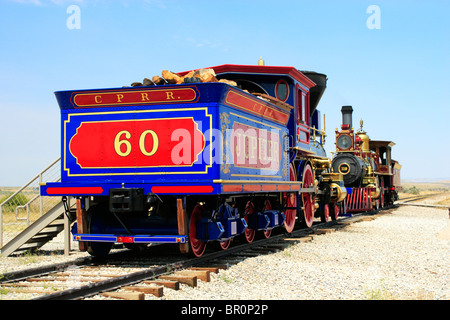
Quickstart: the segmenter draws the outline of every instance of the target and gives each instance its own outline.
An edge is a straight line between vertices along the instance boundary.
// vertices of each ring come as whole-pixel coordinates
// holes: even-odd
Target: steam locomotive
[[[347,212],[361,212],[379,209],[392,204],[398,199],[398,195],[397,190],[401,189],[400,178],[400,172],[401,166],[397,161],[392,159],[392,147],[396,144],[391,141],[379,141],[371,140],[363,129],[363,120],[360,121],[360,130],[355,133],[352,123],[352,116],[353,110],[352,106],[343,106],[341,110],[342,116],[342,123],[340,132],[336,128],[336,153],[332,161],[332,168],[334,172],[338,172],[343,174],[344,183],[347,188],[347,196],[343,209]]]
[[[76,219],[72,232],[81,249],[95,256],[107,255],[115,242],[131,248],[157,243],[179,244],[180,253],[202,256],[208,243],[215,243],[225,250],[237,236],[251,243],[257,237],[270,237],[273,228],[283,228],[289,234],[298,225],[310,228],[315,217],[325,221],[336,218],[346,203],[347,189],[354,192],[362,184],[371,198],[375,200],[377,191],[386,198],[392,197],[390,144],[384,149],[388,156],[386,164],[374,165],[379,158],[368,154],[368,144],[359,145],[365,138],[360,134],[354,134],[351,125],[343,126],[337,137],[338,154],[331,162],[323,147],[326,135],[318,104],[326,88],[327,76],[320,73],[298,70],[293,67],[267,66],[262,62],[257,65],[225,65],[177,73],[163,70],[163,77],[144,79],[144,83],[133,83],[131,87],[61,91],[55,93],[61,111],[61,181],[42,185],[41,194],[45,196],[75,197],[77,206]],[[383,146],[371,143],[380,153]]]

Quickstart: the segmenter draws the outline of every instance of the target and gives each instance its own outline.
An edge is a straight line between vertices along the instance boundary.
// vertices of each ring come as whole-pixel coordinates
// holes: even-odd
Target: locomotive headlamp
[[[349,149],[352,145],[352,139],[347,135],[342,135],[338,138],[337,143],[338,147],[343,150]]]

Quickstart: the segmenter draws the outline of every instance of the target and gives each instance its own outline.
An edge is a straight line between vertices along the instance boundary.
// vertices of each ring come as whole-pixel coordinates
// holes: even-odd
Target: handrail
[[[51,169],[55,169],[55,165],[62,159],[59,157],[49,165],[15,192],[0,204],[0,251],[3,246],[4,226],[4,207],[12,200],[26,189],[34,184],[33,188],[37,188],[43,183],[44,175],[50,171]],[[40,207],[40,216],[44,215],[43,214],[43,203],[42,198],[39,193],[25,204],[20,204],[15,207],[16,215],[16,221],[23,220],[27,220],[27,225],[29,222],[29,212],[27,212],[27,217],[26,219],[17,217],[18,207],[23,208],[27,207],[27,211],[30,203],[40,197],[41,198]],[[58,176],[56,181],[60,181],[60,172],[58,172]]]
[[[27,222],[28,225],[29,223],[29,208],[31,203],[38,198],[41,199],[40,208],[40,216],[44,215],[43,214],[42,201],[41,197],[42,198],[40,194],[38,194],[35,196],[26,203],[27,204],[17,206],[15,209],[15,216],[16,220],[26,220]],[[19,214],[18,210],[25,208],[26,208],[27,212],[27,217],[25,218],[21,218],[18,216]],[[60,181],[60,178],[55,181],[56,182]]]
[[[22,191],[30,185],[38,178],[39,178],[39,183],[43,182],[42,181],[42,175],[46,172],[54,165],[59,161],[60,161],[61,157],[60,157],[56,160],[50,165],[45,169],[43,170],[26,184],[0,204],[0,208],[4,206],[3,205],[13,198]]]
[[[15,209],[15,216],[16,220],[26,220],[28,225],[29,221],[29,207],[30,203],[34,201],[36,199],[40,197],[40,194],[38,194],[25,204],[20,206],[17,206]],[[20,208],[26,208],[27,212],[27,216],[26,218],[22,218],[18,217],[18,209]]]
[[[326,131],[324,130],[320,130],[315,128],[315,126],[312,126],[310,129],[313,135],[313,140],[316,140],[316,134],[318,134],[319,135],[321,139],[321,143],[324,144],[325,144],[325,139],[327,136]]]

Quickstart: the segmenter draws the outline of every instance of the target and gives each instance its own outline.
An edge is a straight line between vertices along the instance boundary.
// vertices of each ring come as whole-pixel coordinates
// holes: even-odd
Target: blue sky
[[[353,105],[353,121],[356,127],[362,117],[367,134],[374,140],[391,140],[396,142],[392,156],[402,164],[402,179],[450,178],[449,118],[450,30],[450,0],[387,0],[299,1],[232,0],[222,1],[184,0],[0,0],[0,185],[21,186],[60,155],[60,138],[59,109],[53,93],[58,90],[118,87],[159,74],[164,69],[181,71],[223,64],[256,64],[261,55],[268,65],[293,66],[303,70],[311,70],[328,74],[328,87],[318,107],[325,113],[328,137],[326,147],[328,151],[334,150],[334,129],[341,124],[341,105]],[[71,4],[80,8],[80,29],[68,29],[66,22],[72,15],[66,11]],[[380,8],[380,29],[369,29],[366,23],[372,14],[366,11],[371,4]]]

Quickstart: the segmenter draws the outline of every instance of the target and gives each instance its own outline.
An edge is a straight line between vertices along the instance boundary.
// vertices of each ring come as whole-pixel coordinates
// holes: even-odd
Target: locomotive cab
[[[398,198],[398,192],[401,188],[400,179],[400,174],[401,166],[397,161],[392,159],[392,147],[395,146],[395,143],[391,141],[371,141],[371,150],[378,155],[375,159],[375,170],[379,177],[380,181],[380,185],[382,185],[383,202],[387,204],[393,204]]]
[[[277,105],[286,107],[292,109],[288,124],[289,134],[291,138],[291,147],[295,148],[298,152],[314,154],[326,157],[326,154],[322,146],[325,142],[325,132],[322,127],[322,122],[320,116],[320,112],[317,108],[319,102],[326,88],[327,75],[309,71],[300,71],[292,67],[251,66],[235,65],[224,65],[213,67],[218,79],[226,79],[234,81],[240,89],[248,92]],[[317,137],[318,143],[314,143]],[[186,74],[184,71],[181,75]]]

